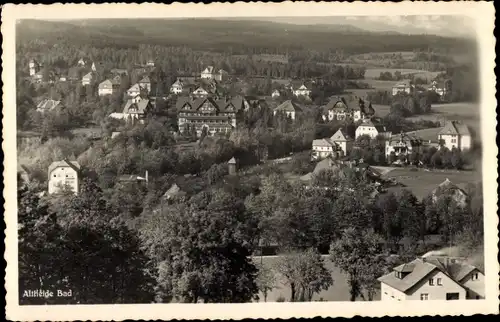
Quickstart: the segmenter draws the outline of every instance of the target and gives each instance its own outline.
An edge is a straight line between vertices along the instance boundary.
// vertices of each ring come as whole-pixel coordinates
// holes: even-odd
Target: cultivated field
[[[391,191],[396,192],[402,189],[407,189],[413,192],[417,198],[422,199],[426,196],[441,183],[448,178],[453,183],[463,188],[469,183],[474,183],[481,180],[481,175],[480,171],[467,171],[445,170],[438,170],[428,171],[421,169],[414,171],[409,168],[396,168],[383,175],[384,179],[393,178],[406,186],[404,187],[392,187],[388,190]]]
[[[334,281],[333,285],[327,290],[313,296],[313,301],[318,301],[321,299],[325,301],[350,301],[349,287],[347,283],[347,277],[336,267],[333,264],[330,260],[328,255],[325,256],[322,256],[324,261],[325,267],[332,273],[332,277]],[[267,302],[275,302],[278,298],[282,297],[289,301],[290,299],[290,287],[285,284],[285,280],[277,273],[276,275],[277,279],[277,287],[268,294],[267,298]],[[262,263],[264,266],[272,268],[280,257],[277,256],[264,256],[262,259]],[[260,265],[261,257],[257,256],[253,258],[256,265]],[[259,297],[259,302],[264,302],[264,297],[260,292]],[[380,300],[380,295],[376,294],[374,300]]]

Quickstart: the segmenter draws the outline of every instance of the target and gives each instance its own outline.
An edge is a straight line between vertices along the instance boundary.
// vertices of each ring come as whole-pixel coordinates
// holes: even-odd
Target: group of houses
[[[444,80],[433,80],[430,85],[426,88],[416,86],[411,80],[407,79],[399,82],[393,85],[392,90],[392,95],[395,96],[401,93],[410,95],[416,92],[420,92],[429,91],[436,93],[442,101],[446,99],[447,95],[451,93],[452,89],[452,83],[450,79]]]
[[[372,139],[377,138],[385,141],[385,154],[387,159],[391,154],[397,157],[401,155],[409,155],[414,151],[418,151],[418,148],[425,146],[445,147],[450,150],[457,149],[463,151],[472,149],[472,143],[471,134],[467,125],[462,122],[453,120],[447,121],[443,127],[437,132],[437,136],[435,140],[424,140],[414,132],[394,134],[383,125],[371,119],[365,118],[360,121],[355,131],[355,138],[350,137],[343,129],[339,129],[332,137],[313,140],[311,160],[319,160],[331,156],[336,157],[349,155],[352,149],[356,148],[354,141],[360,137],[366,135]]]

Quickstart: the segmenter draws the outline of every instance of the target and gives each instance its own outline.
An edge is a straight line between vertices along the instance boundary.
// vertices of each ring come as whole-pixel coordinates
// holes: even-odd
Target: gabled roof
[[[137,114],[143,114],[145,113],[150,101],[147,99],[143,99],[139,101],[134,103],[132,99],[127,100],[127,101],[123,110],[123,114],[131,114],[129,113]],[[132,112],[132,109],[136,109],[134,110]]]
[[[139,83],[151,83],[149,76],[145,76]]]
[[[333,143],[328,139],[322,138],[324,139],[317,139],[313,140],[313,141],[312,145],[314,146],[331,147],[335,144]]]
[[[236,164],[236,160],[233,156],[228,162],[228,164]]]
[[[60,105],[61,101],[49,99],[44,99],[38,104],[37,105],[37,109],[44,110],[51,110],[55,108]]]
[[[353,139],[341,128],[330,138],[333,141],[349,141]]]
[[[81,167],[77,161],[73,161],[63,160],[61,161],[56,161],[51,164],[48,169],[48,173],[50,174],[51,172],[57,168],[62,167],[70,167],[76,171],[78,173]]]
[[[401,265],[393,269],[393,271],[379,278],[379,281],[399,290],[406,293],[408,291],[423,279],[435,270],[439,270],[446,275],[463,288],[464,286],[459,283],[468,275],[475,270],[479,271],[477,268],[467,263],[457,262],[442,256],[430,256],[426,257],[418,258],[409,263]],[[395,276],[394,271],[399,272],[408,273],[401,278]]]
[[[300,112],[301,110],[301,108],[295,103],[290,100],[287,100],[275,108],[275,111],[295,112]]]
[[[141,88],[137,82],[136,84],[132,85],[127,91],[127,92],[130,91],[140,91],[141,89]]]
[[[209,66],[201,73],[210,73],[210,74],[214,72],[214,68],[213,66]]]
[[[447,121],[444,126],[442,130],[437,134],[439,135],[470,135],[467,125],[461,122],[457,121]]]
[[[109,80],[111,79],[108,79],[104,81],[99,84],[99,88],[107,86],[119,85],[119,82],[115,79]]]
[[[199,107],[207,101],[208,101],[220,112],[228,111],[229,112],[236,112],[242,107],[240,99],[234,98],[230,100],[222,99],[216,100],[210,97],[194,99],[194,100],[188,97],[178,97],[176,104],[176,108],[178,111],[183,110],[186,105],[190,106],[189,110],[193,111],[198,110]]]
[[[128,70],[126,69],[122,69],[114,68],[116,69],[112,69],[109,71],[113,74],[117,74],[122,75],[120,74],[128,75]]]
[[[94,74],[93,76],[93,72],[90,72],[86,74],[81,78],[83,79],[88,78],[86,79],[93,78]]]

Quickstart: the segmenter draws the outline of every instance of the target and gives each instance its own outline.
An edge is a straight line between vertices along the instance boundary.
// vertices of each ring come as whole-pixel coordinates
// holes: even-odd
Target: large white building
[[[404,80],[396,84],[392,87],[392,95],[394,96],[400,93],[404,93],[409,94],[413,93],[415,86],[412,84],[411,84],[410,80]]]
[[[394,268],[393,271],[379,278],[381,285],[381,301],[429,300],[453,300],[480,299],[484,298],[484,291],[485,285],[484,274],[478,268],[466,263],[461,259],[456,259],[444,256],[436,256],[432,255],[426,257],[418,258],[409,263],[403,264]]]
[[[386,139],[390,137],[392,133],[384,126],[379,124],[375,124],[370,120],[365,120],[358,126],[355,132],[355,135],[356,139],[361,136],[364,135],[368,135],[371,139],[375,138],[379,135],[383,135]]]
[[[448,121],[442,129],[438,134],[438,139],[441,144],[445,147],[449,149],[457,148],[461,150],[467,150],[472,148],[472,142],[470,133],[467,125],[461,122],[457,121]]]
[[[65,187],[77,194],[79,190],[78,188],[80,167],[79,163],[75,161],[69,161],[65,160],[63,161],[58,161],[54,162],[49,166],[48,171],[48,193],[51,194],[62,192],[65,188]]]
[[[312,147],[312,152],[311,159],[316,160],[323,159],[329,156],[333,156],[335,153],[337,157],[348,155],[352,148],[353,142],[352,138],[349,137],[344,130],[340,129],[331,137],[327,138],[313,140]]]

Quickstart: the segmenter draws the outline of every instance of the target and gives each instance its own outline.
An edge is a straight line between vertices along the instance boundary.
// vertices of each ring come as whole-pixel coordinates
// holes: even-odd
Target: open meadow
[[[431,170],[404,168],[395,168],[385,173],[382,177],[385,179],[393,178],[398,182],[402,183],[405,187],[393,187],[389,188],[389,191],[397,192],[403,189],[409,189],[417,198],[422,199],[426,196],[441,183],[447,179],[458,186],[463,189],[468,183],[474,183],[481,180],[481,173],[479,170],[471,171],[443,170]]]
[[[435,78],[435,77],[442,72],[434,72],[423,70],[416,69],[394,68],[367,68],[365,74],[365,79],[374,79],[379,77],[381,72],[389,72],[393,74],[398,71],[403,75],[407,75],[412,74],[416,77],[427,79],[429,81]]]

